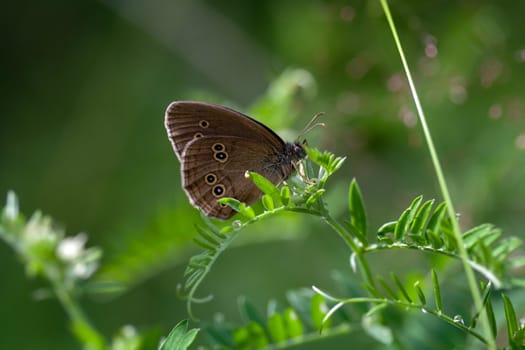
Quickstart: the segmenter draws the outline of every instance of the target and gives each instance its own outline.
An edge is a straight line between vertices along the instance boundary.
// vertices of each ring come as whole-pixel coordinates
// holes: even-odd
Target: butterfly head
[[[303,143],[299,142],[294,142],[296,143],[288,143],[287,142],[285,151],[286,157],[289,162],[295,162],[300,160],[306,157],[306,152],[303,146],[304,142]]]

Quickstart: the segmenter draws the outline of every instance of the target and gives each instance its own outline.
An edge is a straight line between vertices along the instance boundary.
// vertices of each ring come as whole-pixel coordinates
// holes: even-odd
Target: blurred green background
[[[84,297],[86,312],[108,337],[126,323],[142,329],[157,327],[163,331],[187,316],[184,305],[174,294],[189,255],[198,251],[189,239],[195,235],[194,224],[201,220],[180,189],[179,166],[163,127],[163,112],[171,100],[198,99],[229,105],[251,114],[286,136],[301,129],[315,113],[324,110],[327,127],[308,134],[309,144],[349,157],[337,177],[328,186],[331,212],[345,215],[347,185],[356,176],[364,195],[372,228],[397,217],[415,195],[441,199],[413,104],[390,33],[378,1],[346,1],[240,0],[64,1],[15,1],[3,6],[0,23],[3,35],[1,61],[0,195],[12,189],[18,194],[24,214],[42,208],[71,233],[88,232],[89,244],[104,248],[103,264],[97,278],[129,283],[129,291],[114,297]],[[421,99],[463,227],[489,221],[501,227],[507,233],[525,237],[522,231],[525,191],[525,21],[525,2],[462,1],[447,2],[393,1],[391,5]],[[260,224],[242,233],[248,243],[226,252],[203,286],[202,293],[214,293],[215,300],[196,309],[197,315],[208,321],[218,311],[237,322],[236,297],[247,294],[261,309],[270,298],[283,299],[287,290],[314,284],[330,288],[332,270],[348,271],[348,252],[340,240],[318,223],[289,215]],[[69,332],[66,314],[54,300],[34,301],[33,292],[46,285],[40,280],[26,280],[23,267],[5,244],[0,245],[1,286],[0,349],[71,349],[79,346]],[[292,84],[294,104],[279,109],[280,87]],[[378,255],[377,266],[395,270],[407,262]],[[353,345],[367,343],[366,336],[352,336]],[[336,339],[324,345],[333,348],[350,340]],[[271,116],[263,111],[282,111]],[[290,116],[281,115],[289,106]]]

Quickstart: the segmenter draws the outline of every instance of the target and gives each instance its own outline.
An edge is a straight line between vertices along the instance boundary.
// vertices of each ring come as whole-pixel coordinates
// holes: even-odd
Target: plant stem
[[[366,282],[370,287],[375,288],[375,283],[369,268],[368,263],[364,257],[363,253],[363,249],[361,245],[355,241],[342,225],[338,222],[331,216],[326,209],[326,207],[324,202],[320,197],[319,202],[321,209],[320,214],[323,219],[330,227],[336,231],[339,235],[352,250],[355,254],[358,261],[360,270],[363,277]]]
[[[68,315],[72,325],[72,330],[79,342],[83,344],[86,349],[95,350],[103,350],[106,348],[104,338],[90,323],[63,283],[62,279],[58,277],[58,272],[51,268],[47,268],[45,273],[51,283],[54,293]]]
[[[430,309],[423,305],[411,302],[381,298],[360,297],[343,300],[338,299],[333,301],[341,302],[345,304],[360,303],[382,304],[386,304],[403,308],[407,308],[416,309],[421,311],[427,314],[430,314],[438,318],[443,320],[451,325],[464,331],[465,332],[470,334],[482,342],[486,344],[487,340],[483,335],[476,332],[472,328],[437,310]]]
[[[478,311],[483,309],[483,303],[473,270],[468,262],[468,255],[461,235],[461,231],[459,225],[453,205],[435,147],[428,127],[426,121],[410,71],[399,39],[393,19],[391,15],[387,0],[380,0],[388,22],[406,74],[409,85],[423,130],[439,184],[443,197],[447,205],[448,214],[450,218],[457,243],[463,266],[474,302],[475,307]],[[487,319],[485,314],[481,319],[483,331],[487,338],[489,349],[496,349],[496,344]]]

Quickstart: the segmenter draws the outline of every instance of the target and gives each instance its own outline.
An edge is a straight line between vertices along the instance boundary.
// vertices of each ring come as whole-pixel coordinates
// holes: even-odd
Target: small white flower
[[[98,264],[94,262],[90,263],[82,262],[75,262],[72,267],[71,272],[74,277],[78,279],[86,279],[90,277],[97,269],[98,268]]]
[[[137,332],[134,326],[132,325],[124,325],[121,330],[124,337],[128,338],[135,337],[137,334]]]
[[[52,228],[51,221],[49,217],[43,217],[40,212],[36,212],[36,213],[32,215],[25,227],[22,236],[26,244],[30,247],[41,245],[52,246],[54,250],[54,247],[58,239],[59,239],[57,231]]]
[[[19,213],[19,207],[18,200],[16,195],[13,191],[9,191],[7,195],[7,203],[4,209],[4,214],[8,220],[14,220],[18,217]]]
[[[79,258],[82,254],[84,250],[84,246],[87,241],[87,235],[84,233],[80,233],[75,236],[65,238],[61,240],[57,248],[57,256],[62,260],[66,262],[71,262]]]

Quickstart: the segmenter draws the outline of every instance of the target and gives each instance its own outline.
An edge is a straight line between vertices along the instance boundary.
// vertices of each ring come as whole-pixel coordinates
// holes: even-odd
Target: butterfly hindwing
[[[270,147],[260,142],[238,137],[203,137],[188,144],[183,152],[181,163],[182,181],[183,187],[193,205],[201,209],[208,215],[225,219],[233,215],[231,208],[222,206],[217,203],[218,198],[231,197],[248,204],[253,203],[261,196],[261,192],[250,179],[244,177],[247,170],[259,173],[267,178],[276,185],[284,179],[281,171],[274,166],[278,153]]]

